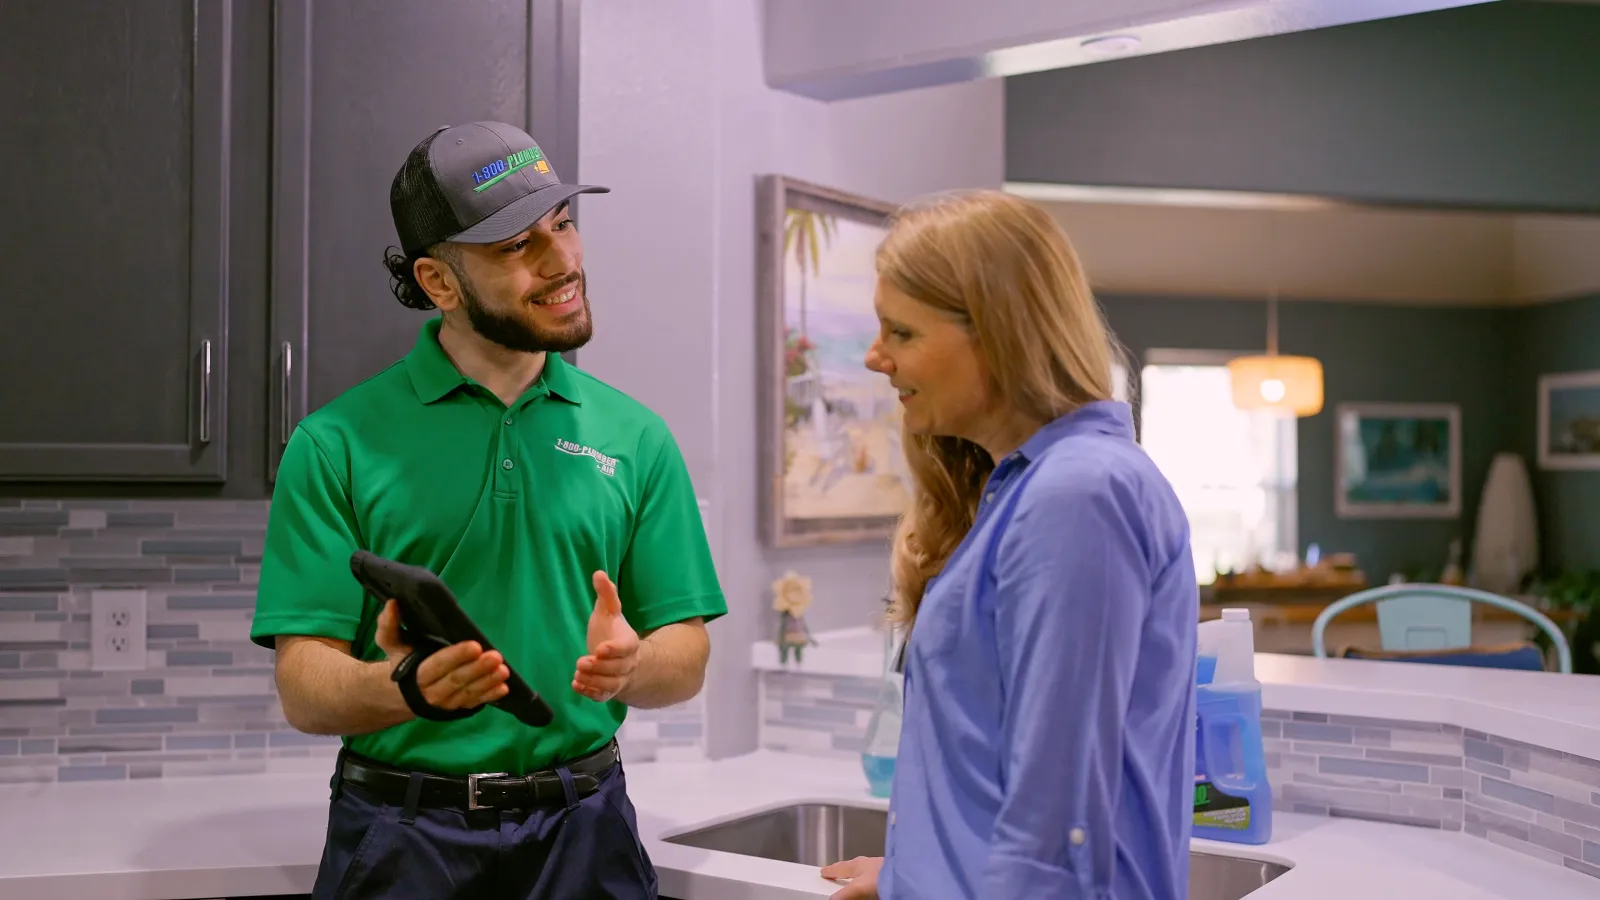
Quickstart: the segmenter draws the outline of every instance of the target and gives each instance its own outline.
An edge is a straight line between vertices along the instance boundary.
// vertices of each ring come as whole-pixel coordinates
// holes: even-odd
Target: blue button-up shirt
[[[1187,895],[1194,773],[1195,682],[1198,594],[1185,514],[1168,482],[1134,441],[1129,407],[1119,401],[1089,404],[1050,423],[998,464],[985,489],[976,523],[924,596],[906,651],[904,720],[891,796],[888,844],[878,889],[883,900],[1050,898],[1054,900],[1183,900]],[[993,542],[992,568],[980,571]]]

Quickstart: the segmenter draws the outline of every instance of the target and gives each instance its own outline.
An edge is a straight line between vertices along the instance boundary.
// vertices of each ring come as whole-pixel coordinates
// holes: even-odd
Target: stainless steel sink
[[[885,846],[886,814],[884,810],[834,804],[801,804],[782,807],[664,838],[665,842],[817,867],[857,856],[883,856]],[[1202,852],[1191,851],[1189,900],[1239,900],[1289,870],[1278,864]]]
[[[666,838],[666,842],[818,867],[858,856],[883,856],[885,847],[886,814],[883,810],[842,805],[804,804],[778,808]]]

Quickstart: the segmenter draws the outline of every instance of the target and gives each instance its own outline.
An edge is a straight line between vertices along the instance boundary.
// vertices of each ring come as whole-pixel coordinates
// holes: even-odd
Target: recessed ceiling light
[[[1090,55],[1103,57],[1125,54],[1137,49],[1141,46],[1141,40],[1135,35],[1109,35],[1087,39],[1081,43],[1082,49]]]

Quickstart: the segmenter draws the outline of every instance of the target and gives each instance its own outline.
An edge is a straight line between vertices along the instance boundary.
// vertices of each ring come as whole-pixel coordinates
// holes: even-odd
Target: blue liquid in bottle
[[[861,757],[863,769],[868,780],[870,794],[875,797],[889,798],[894,776],[896,758],[892,756],[881,756],[864,752]]]
[[[890,672],[885,676],[867,733],[861,759],[871,795],[885,799],[890,796],[902,723],[903,677],[900,673]]]
[[[1262,705],[1261,691],[1258,683],[1211,684],[1217,658],[1201,656],[1197,676],[1197,729],[1193,837],[1247,844],[1266,844],[1272,833],[1272,801],[1260,724]]]

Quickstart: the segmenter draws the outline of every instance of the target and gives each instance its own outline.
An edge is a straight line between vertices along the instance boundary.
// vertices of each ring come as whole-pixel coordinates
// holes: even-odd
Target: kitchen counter
[[[0,895],[10,900],[55,900],[92,897],[98,900],[169,900],[309,892],[317,865],[325,826],[329,762],[315,761],[268,774],[81,783],[45,783],[0,786]],[[1369,900],[1435,898],[1442,900],[1594,900],[1596,880],[1465,835],[1382,823],[1278,813],[1274,841],[1260,847],[1195,841],[1194,849],[1293,865],[1292,869],[1250,896],[1251,900]],[[866,793],[861,771],[853,762],[763,751],[727,760],[630,765],[628,777],[646,847],[660,874],[662,895],[687,900],[796,900],[826,896],[838,888],[807,867],[669,844],[663,838],[695,827],[790,803],[816,801],[883,807]]]
[[[1330,659],[1258,652],[1255,656],[1256,677],[1262,683],[1264,708],[1299,712],[1440,723],[1484,733],[1501,735],[1546,748],[1600,760],[1600,676],[1360,660]],[[751,663],[756,670],[828,676],[877,678],[883,670],[883,637],[866,627],[816,634],[819,646],[807,649],[802,662],[779,663],[775,645],[769,640],[752,645]]]

